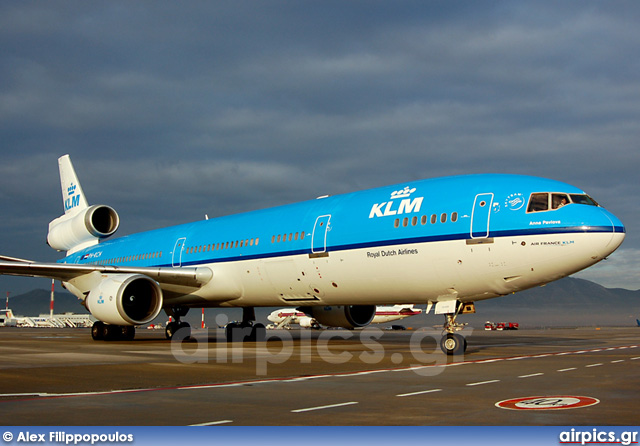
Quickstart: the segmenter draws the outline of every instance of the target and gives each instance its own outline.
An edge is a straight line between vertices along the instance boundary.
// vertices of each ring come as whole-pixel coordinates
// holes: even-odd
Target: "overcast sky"
[[[637,265],[640,258],[638,172],[640,165],[640,2],[474,1],[230,1],[208,2],[117,1],[101,2],[0,2],[0,141],[2,152],[0,171],[0,254],[53,262],[61,256],[44,244],[49,221],[63,212],[56,158],[69,152],[90,203],[116,207],[122,220],[119,235],[210,217],[422,178],[481,172],[519,173],[554,178],[581,187],[624,221],[628,232],[626,242],[609,260],[577,276],[612,287],[640,288]],[[41,280],[0,277],[0,290],[18,293],[43,285]]]

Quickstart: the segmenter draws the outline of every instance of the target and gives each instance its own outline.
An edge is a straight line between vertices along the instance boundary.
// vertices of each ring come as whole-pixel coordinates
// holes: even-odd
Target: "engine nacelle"
[[[105,323],[116,325],[140,325],[148,323],[157,317],[163,306],[163,297],[161,288],[157,283],[147,276],[130,274],[120,274],[109,276],[90,291],[85,301],[87,307],[93,316]]]
[[[301,308],[300,310],[311,316],[319,323],[326,326],[339,327],[350,329],[363,327],[369,324],[375,315],[376,309],[376,305],[353,305],[349,306],[328,306],[322,307],[318,306]]]
[[[47,243],[53,248],[59,251],[68,251],[74,248],[92,241],[98,242],[99,239],[107,238],[115,233],[119,226],[119,217],[117,213],[113,208],[103,205],[94,205],[80,212],[72,217],[64,216],[54,220],[49,225],[49,232],[47,238]]]

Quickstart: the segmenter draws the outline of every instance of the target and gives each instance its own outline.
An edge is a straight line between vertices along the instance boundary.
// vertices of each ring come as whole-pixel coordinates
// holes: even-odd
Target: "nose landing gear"
[[[475,313],[475,307],[473,303],[467,304],[463,304],[460,302],[456,302],[456,313],[446,313],[444,326],[443,328],[446,333],[440,340],[440,346],[443,352],[451,356],[462,355],[466,350],[467,346],[467,342],[465,338],[456,332],[463,330],[467,324],[461,324],[456,322],[457,316],[462,313]]]

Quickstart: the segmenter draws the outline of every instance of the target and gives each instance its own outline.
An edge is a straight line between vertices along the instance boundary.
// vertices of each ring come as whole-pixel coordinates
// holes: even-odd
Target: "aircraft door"
[[[314,254],[325,253],[326,251],[327,231],[328,233],[331,215],[324,215],[318,217],[315,223],[312,235],[312,253]]]
[[[476,195],[471,218],[471,228],[470,233],[472,239],[479,238],[487,238],[489,234],[489,228],[492,205],[494,194],[492,193],[485,193]]]
[[[181,267],[182,253],[183,253],[186,240],[184,237],[177,240],[173,250],[172,257],[172,267]]]

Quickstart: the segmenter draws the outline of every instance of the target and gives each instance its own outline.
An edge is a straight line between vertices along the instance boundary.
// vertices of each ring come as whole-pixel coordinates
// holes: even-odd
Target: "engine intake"
[[[157,317],[162,308],[163,302],[162,290],[156,282],[144,275],[135,275],[120,274],[107,276],[98,286],[90,291],[85,301],[87,307],[93,316],[105,323],[116,325],[140,325],[148,323]]]
[[[119,226],[119,217],[116,211],[111,207],[104,205],[94,205],[80,212],[72,217],[64,216],[54,220],[49,224],[49,232],[47,238],[47,243],[53,248],[60,251],[64,250],[68,251],[81,245],[94,241],[97,243],[99,239],[107,238],[115,233]]]
[[[322,325],[336,327],[340,327],[350,329],[363,327],[369,325],[375,315],[376,309],[376,305],[353,305],[349,306],[304,307],[299,309],[314,318]]]

